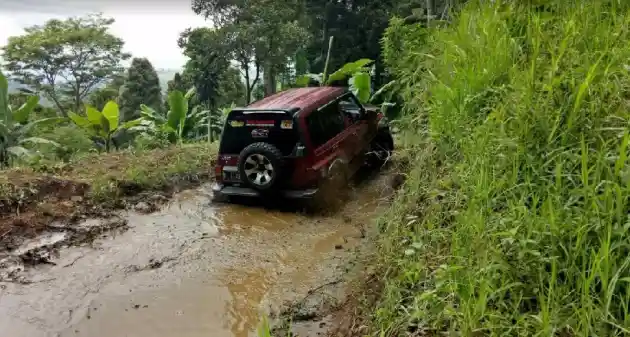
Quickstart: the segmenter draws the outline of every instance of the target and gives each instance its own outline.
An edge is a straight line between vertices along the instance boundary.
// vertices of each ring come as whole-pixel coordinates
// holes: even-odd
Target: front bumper
[[[234,186],[226,185],[218,183],[214,183],[212,186],[212,190],[215,195],[228,197],[233,196],[239,196],[256,198],[264,196],[262,194],[254,189],[246,187]],[[291,199],[309,199],[314,197],[319,189],[313,188],[314,189],[296,190],[284,190],[279,193],[284,197]]]

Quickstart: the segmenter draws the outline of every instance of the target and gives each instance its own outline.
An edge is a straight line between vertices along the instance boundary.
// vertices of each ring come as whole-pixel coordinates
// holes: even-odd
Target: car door
[[[349,143],[350,138],[348,133],[350,132],[345,123],[344,117],[339,108],[337,99],[313,111],[310,115],[306,117],[306,121],[310,137],[310,142],[313,158],[312,170],[326,174],[326,170],[335,159],[339,159],[345,162],[349,161],[349,152],[353,151],[353,145]]]
[[[364,149],[364,141],[367,131],[367,124],[364,118],[365,114],[365,110],[358,100],[350,93],[349,93],[339,98],[339,106],[343,115],[350,121],[350,125],[348,127],[349,138],[349,143],[351,143],[351,151],[352,157],[359,155]]]

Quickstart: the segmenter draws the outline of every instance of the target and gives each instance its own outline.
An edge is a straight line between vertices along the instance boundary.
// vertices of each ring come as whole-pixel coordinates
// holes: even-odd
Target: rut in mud
[[[275,318],[291,310],[292,326],[300,336],[315,336],[326,332],[330,317],[326,317],[343,301],[345,289],[344,278],[356,250],[371,246],[366,234],[375,215],[386,203],[391,192],[388,175],[383,174],[354,188],[351,198],[342,209],[331,215],[305,215],[294,212],[233,205],[212,204],[209,186],[180,193],[163,209],[151,214],[142,214],[130,211],[121,213],[120,218],[106,221],[105,225],[116,229],[104,236],[99,232],[81,245],[69,244],[68,238],[77,238],[76,234],[62,231],[25,244],[5,258],[0,270],[0,328],[10,336],[211,336],[244,337],[253,335],[262,313]],[[102,228],[103,222],[90,220],[78,227],[91,234],[90,228]],[[30,260],[23,255],[38,257]]]

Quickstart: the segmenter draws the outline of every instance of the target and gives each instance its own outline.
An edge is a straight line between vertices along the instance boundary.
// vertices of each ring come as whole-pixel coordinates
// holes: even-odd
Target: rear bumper
[[[215,195],[228,197],[233,196],[239,196],[256,198],[264,196],[262,194],[254,189],[246,187],[232,186],[217,183],[212,184],[212,190]],[[296,190],[284,190],[279,193],[284,197],[291,199],[310,199],[314,197],[319,189],[313,188],[314,189]]]

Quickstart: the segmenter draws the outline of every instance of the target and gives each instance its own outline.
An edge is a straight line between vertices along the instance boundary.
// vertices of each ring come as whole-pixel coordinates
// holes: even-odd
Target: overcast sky
[[[168,4],[166,1],[132,0],[127,1],[119,0],[0,0],[0,46],[5,45],[9,36],[19,35],[23,33],[23,28],[33,25],[42,24],[49,19],[81,15],[93,12],[102,12],[105,16],[114,18],[116,22],[111,26],[111,33],[125,40],[125,50],[135,57],[146,57],[151,61],[155,68],[180,69],[186,60],[177,44],[177,39],[182,31],[190,27],[199,27],[211,25],[204,18],[193,13],[190,9],[190,0],[184,0],[172,1]]]

